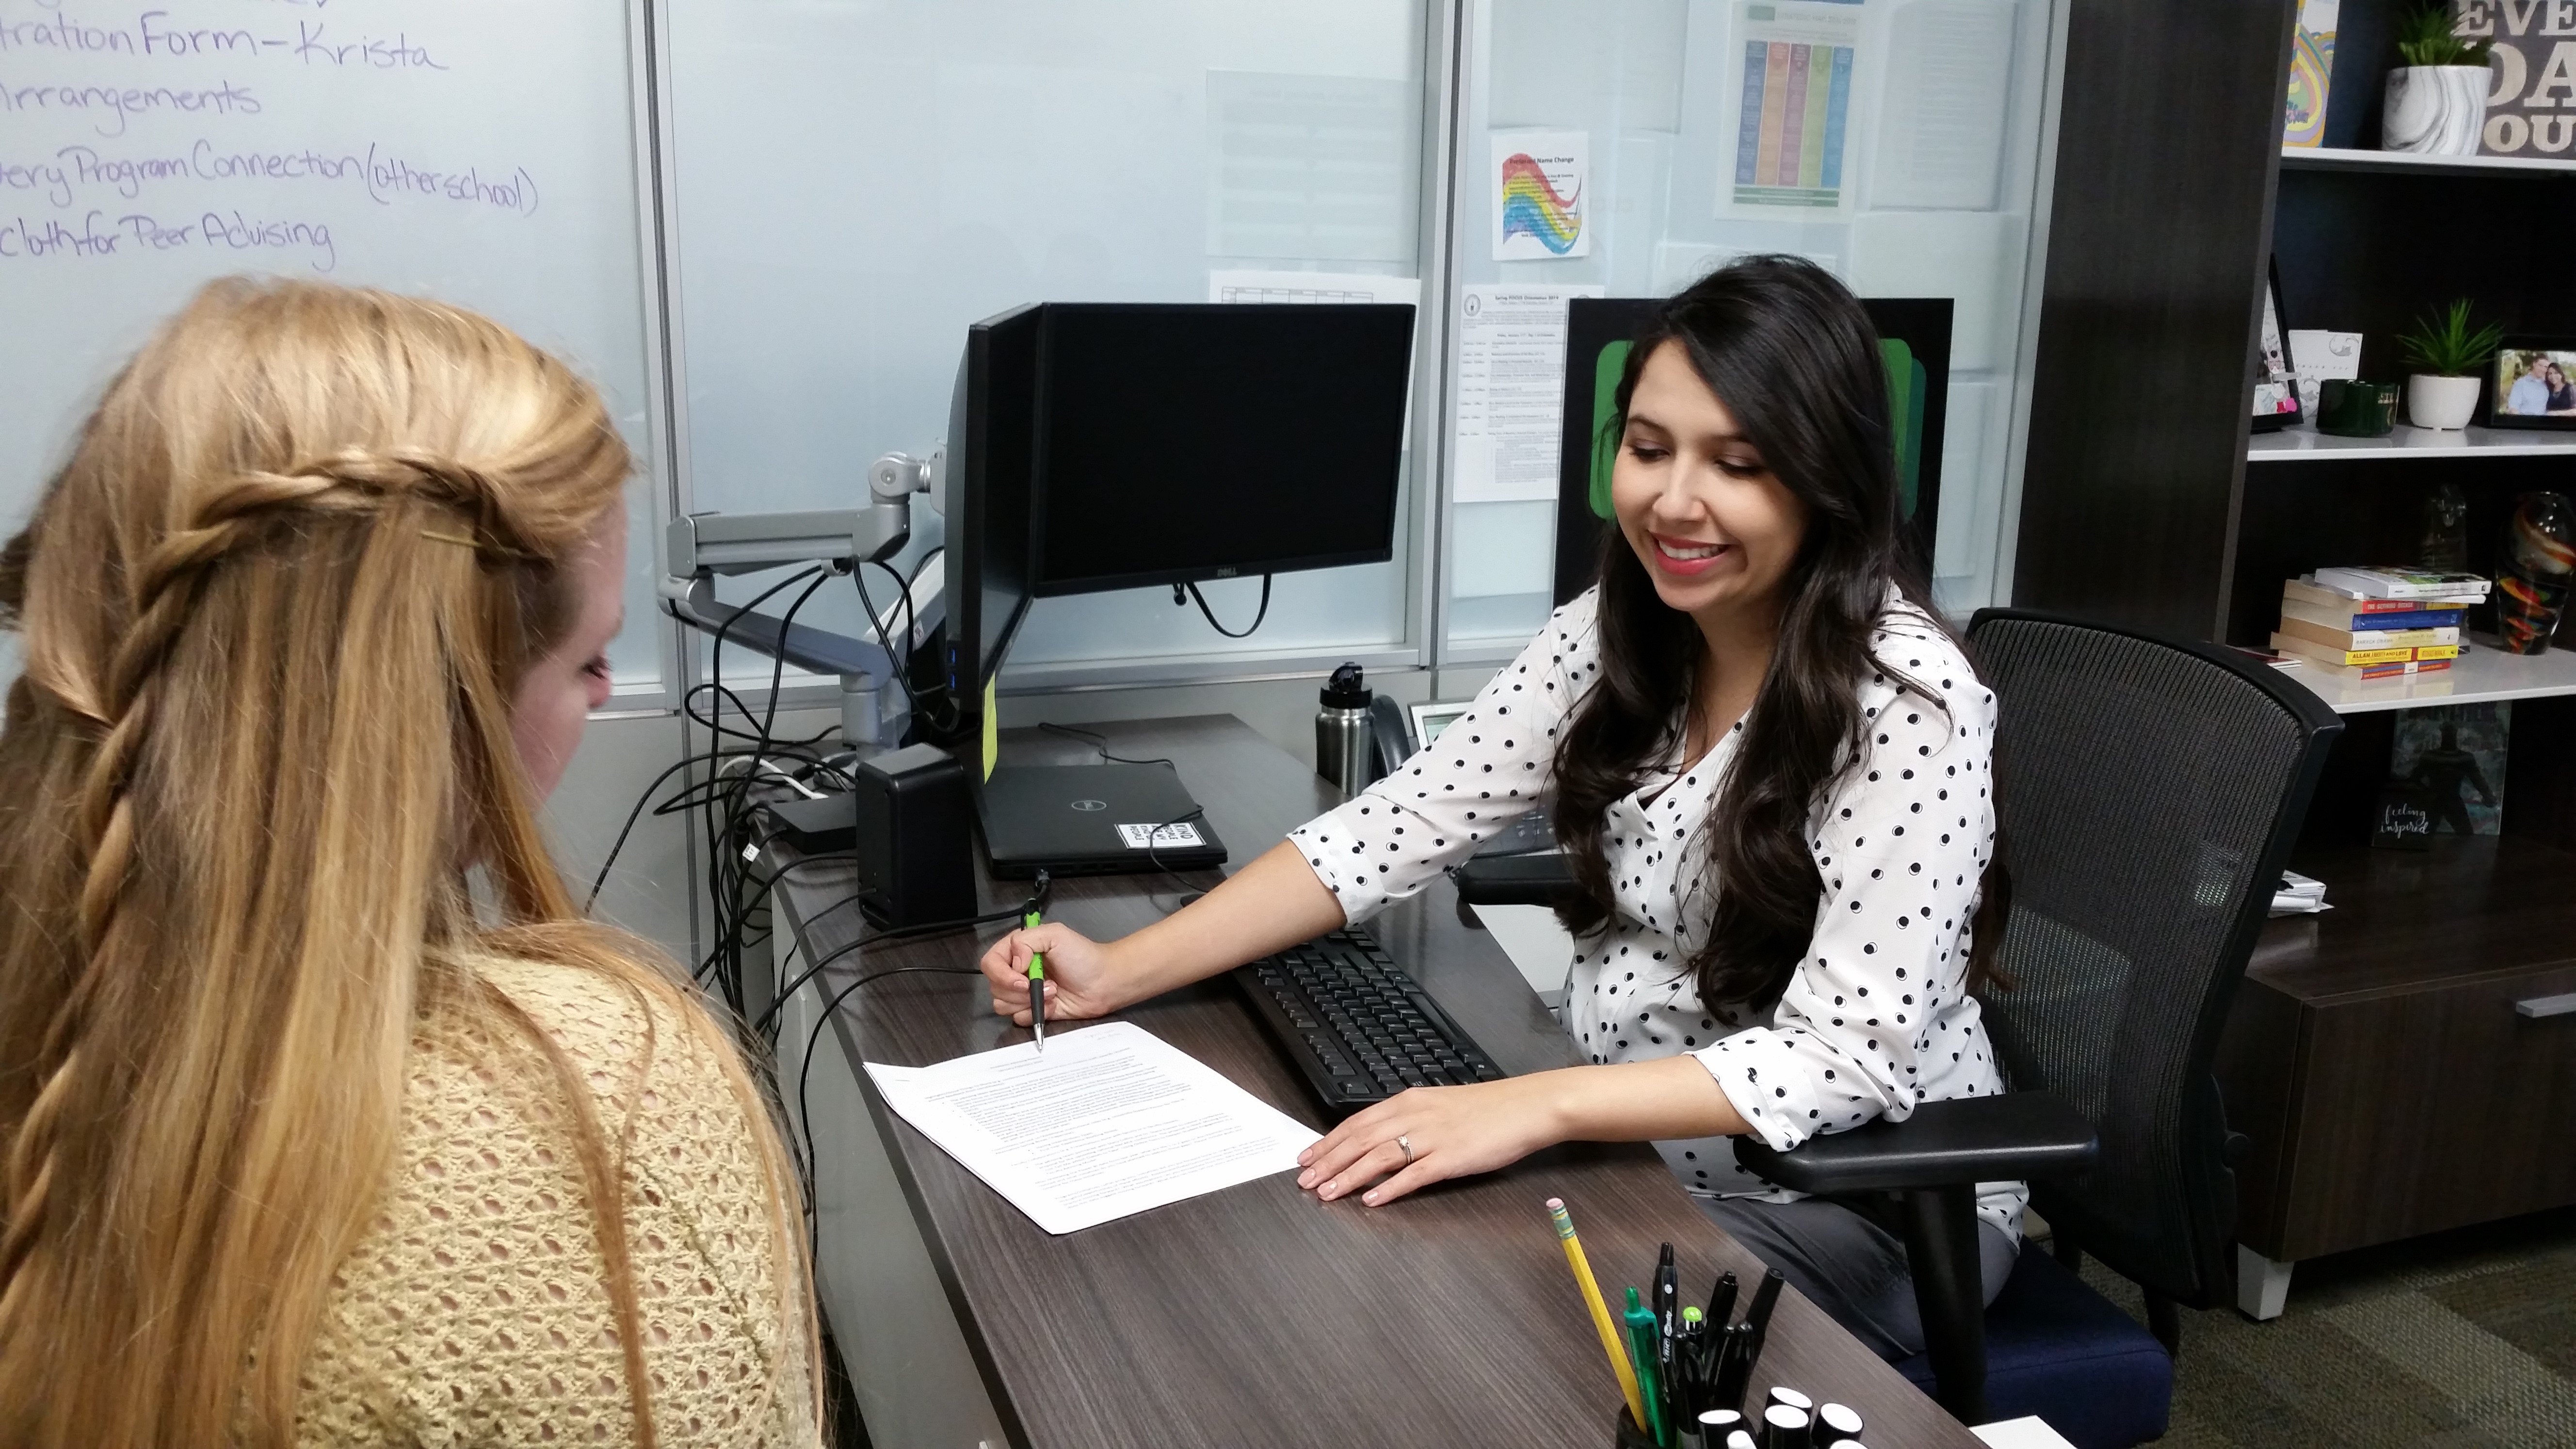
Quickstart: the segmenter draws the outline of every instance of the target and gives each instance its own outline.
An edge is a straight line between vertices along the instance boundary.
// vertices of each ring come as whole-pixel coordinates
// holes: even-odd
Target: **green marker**
[[[1632,1285],[1626,1289],[1626,1306],[1622,1315],[1628,1335],[1631,1355],[1640,1383],[1640,1390],[1650,1421],[1644,1428],[1657,1445],[1670,1449],[1673,1441],[1667,1428],[1658,1369],[1659,1330],[1654,1314],[1644,1307],[1638,1289]]]
[[[1044,953],[1033,951],[1029,959],[1027,971],[1030,993],[1033,1037],[1038,1050],[1042,1053],[1045,1030],[1044,973]],[[1033,929],[1041,924],[1041,912],[1031,909],[1024,915],[1024,928]]]

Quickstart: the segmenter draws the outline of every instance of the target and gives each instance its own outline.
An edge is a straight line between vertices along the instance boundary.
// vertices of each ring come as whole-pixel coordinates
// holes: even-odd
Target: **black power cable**
[[[809,1101],[810,1068],[822,1034],[843,1002],[863,985],[902,974],[980,975],[980,965],[967,967],[908,965],[862,974],[844,985],[824,1002],[806,1039],[798,1074],[796,1123],[802,1139],[801,1168],[810,1236],[815,1230],[814,1195],[814,1153]],[[1018,907],[967,918],[875,933],[844,944],[815,961],[782,991],[754,1028],[765,1026],[781,1004],[832,963],[853,952],[887,940],[926,937],[1003,921],[1022,920],[1029,911],[1042,910],[1051,893],[1051,880],[1042,872],[1030,897]],[[809,1240],[809,1252],[819,1245]]]
[[[1262,577],[1259,605],[1255,620],[1240,632],[1226,629],[1216,618],[1210,606],[1195,582],[1184,585],[1190,599],[1195,602],[1212,629],[1224,637],[1232,639],[1245,638],[1256,632],[1264,621],[1271,601],[1273,576],[1265,573]]]

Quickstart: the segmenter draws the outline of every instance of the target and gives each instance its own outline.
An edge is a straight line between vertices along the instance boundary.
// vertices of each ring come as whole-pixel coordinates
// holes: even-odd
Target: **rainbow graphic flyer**
[[[1493,259],[1500,261],[1547,260],[1586,256],[1592,243],[1587,219],[1592,209],[1588,133],[1577,131],[1501,130],[1491,132],[1492,180],[1494,187]]]

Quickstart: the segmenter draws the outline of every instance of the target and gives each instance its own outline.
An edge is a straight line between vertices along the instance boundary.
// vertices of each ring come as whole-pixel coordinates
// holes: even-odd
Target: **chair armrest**
[[[1778,1153],[1756,1138],[1738,1137],[1733,1148],[1739,1164],[1774,1184],[1811,1194],[1910,1189],[2060,1176],[2089,1166],[2099,1154],[2098,1136],[2090,1122],[2063,1100],[2044,1090],[1920,1103],[1906,1121],[1875,1120],[1846,1131],[1816,1135],[1794,1151]]]
[[[1474,857],[1449,871],[1461,901],[1470,905],[1552,905],[1572,897],[1575,887],[1559,852],[1543,851],[1529,854]]]

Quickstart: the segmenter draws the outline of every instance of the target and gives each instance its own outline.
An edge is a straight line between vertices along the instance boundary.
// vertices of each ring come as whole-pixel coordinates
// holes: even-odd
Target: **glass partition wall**
[[[1961,612],[2004,597],[2028,361],[2058,0],[1343,0],[1281,8],[1186,0],[1072,9],[1031,0],[967,0],[934,6],[816,6],[797,0],[675,0],[661,11],[664,228],[678,507],[737,511],[838,506],[857,496],[870,458],[938,445],[966,324],[1026,301],[1419,300],[1404,520],[1391,563],[1280,576],[1262,629],[1230,640],[1162,589],[1040,600],[1004,668],[1005,691],[1305,674],[1350,657],[1379,670],[1506,658],[1545,619],[1551,592],[1561,342],[1548,348],[1565,296],[1657,297],[1746,251],[1810,255],[1866,296],[1955,300],[1934,565],[1941,602]],[[1205,590],[1230,629],[1252,619],[1259,581],[1226,579]],[[860,613],[845,584],[817,595],[805,620],[849,631]],[[769,684],[767,664],[727,650],[726,676],[754,697]],[[940,542],[945,522],[920,503],[907,566]],[[723,598],[748,598],[757,579],[724,581]]]
[[[1944,609],[1962,613],[2008,595],[2001,569],[2034,309],[2025,303],[2044,220],[2042,179],[2053,26],[2050,0],[1612,0],[1468,0],[1453,187],[1456,286],[1450,292],[1454,413],[1442,590],[1443,663],[1507,658],[1543,623],[1551,601],[1561,372],[1531,377],[1567,296],[1661,297],[1745,252],[1796,252],[1831,269],[1865,298],[1953,298],[1954,315],[1933,569]]]

